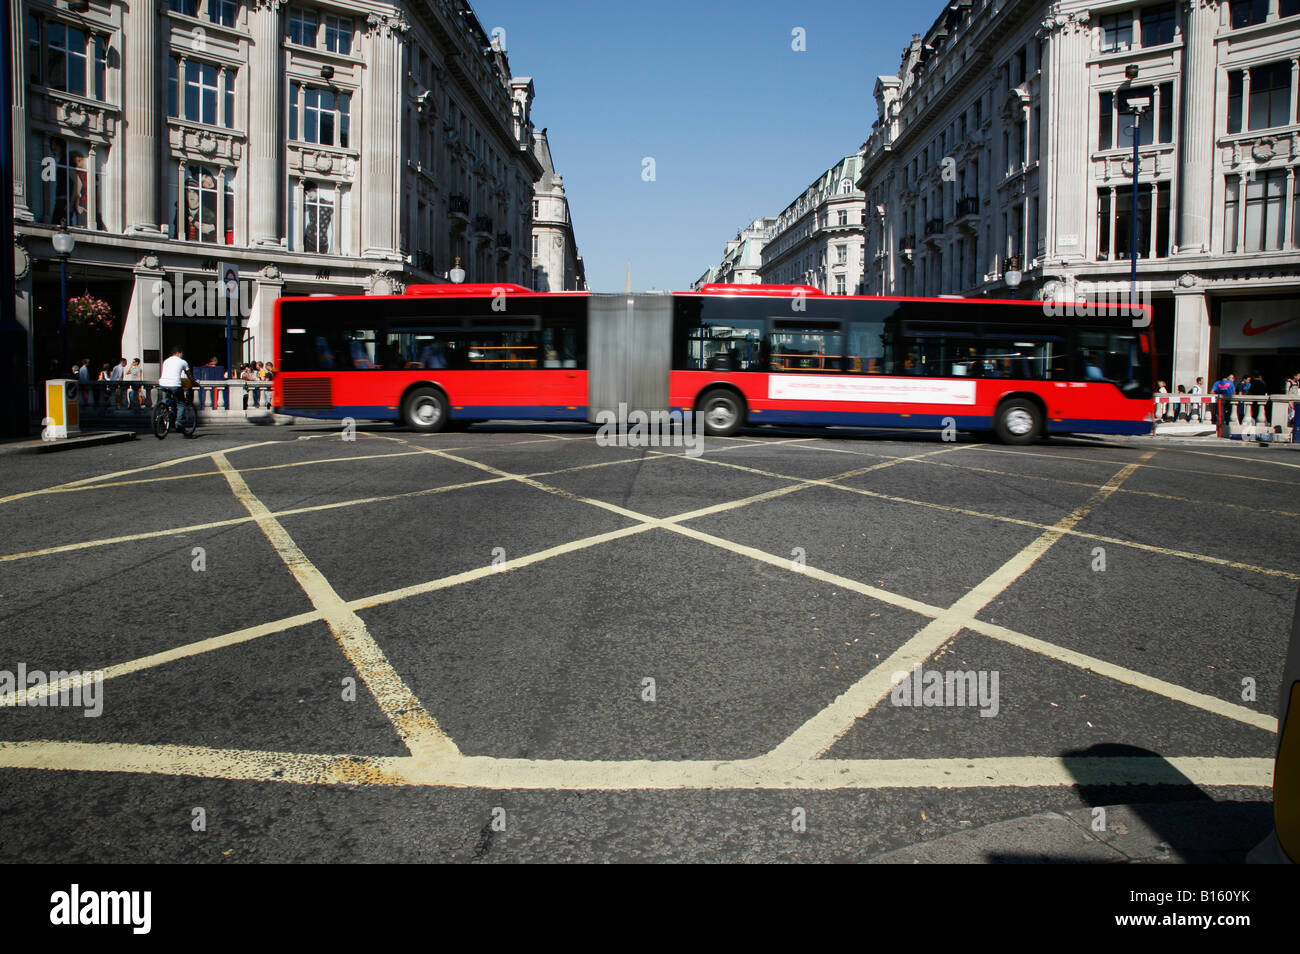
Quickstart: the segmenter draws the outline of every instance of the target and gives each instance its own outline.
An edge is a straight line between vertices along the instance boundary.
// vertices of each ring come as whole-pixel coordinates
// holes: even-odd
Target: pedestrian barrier
[[[271,382],[234,380],[227,381],[199,382],[188,394],[197,411],[200,424],[227,421],[265,421],[271,418]],[[88,382],[80,385],[82,405],[80,417],[83,423],[101,424],[136,423],[147,426],[152,409],[159,397],[157,381],[123,381],[119,382]]]
[[[1295,443],[1295,412],[1300,406],[1300,395],[1245,395],[1224,399],[1222,405],[1225,410],[1218,423],[1218,436],[1248,441]]]
[[[1199,421],[1212,421],[1214,417],[1212,405],[1216,403],[1216,396],[1204,394],[1161,394],[1155,396],[1155,417],[1157,424],[1171,413],[1177,419],[1191,420],[1193,415]]]

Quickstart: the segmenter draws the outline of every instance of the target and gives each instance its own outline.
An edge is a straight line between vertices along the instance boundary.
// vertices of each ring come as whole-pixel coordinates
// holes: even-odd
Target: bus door
[[[585,420],[588,401],[587,344],[585,315],[566,315],[544,318],[541,332],[542,402],[553,416],[563,419]]]

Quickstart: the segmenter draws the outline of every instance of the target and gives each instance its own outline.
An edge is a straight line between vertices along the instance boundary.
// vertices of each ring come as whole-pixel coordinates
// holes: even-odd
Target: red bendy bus
[[[994,432],[1003,442],[1026,443],[1049,433],[1144,434],[1152,430],[1155,357],[1149,306],[1138,323],[1130,317],[1051,318],[1042,301],[831,296],[805,286],[707,285],[692,293],[617,295],[542,293],[502,283],[491,285],[413,285],[403,295],[282,298],[275,304],[276,366],[273,401],[280,412],[306,418],[390,420],[430,432],[490,419],[597,422],[597,414],[623,409],[696,411],[704,416],[706,434],[726,436],[747,425],[839,425]]]

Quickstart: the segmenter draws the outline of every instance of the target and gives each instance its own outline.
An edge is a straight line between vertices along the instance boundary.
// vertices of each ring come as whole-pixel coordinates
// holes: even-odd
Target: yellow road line
[[[1273,758],[1187,757],[1024,757],[785,761],[765,757],[726,761],[605,761],[504,759],[460,756],[436,760],[241,750],[186,746],[40,741],[0,742],[0,768],[149,774],[296,784],[481,788],[492,790],[618,791],[643,790],[796,790],[1037,788],[1071,786],[1177,784],[1271,788]]]
[[[983,444],[961,445],[962,449],[979,451],[1047,461],[1073,461],[1094,464],[1117,464],[1125,461],[1052,454],[1047,454],[1017,451],[1004,448],[998,448]],[[1247,480],[1259,482],[1278,483],[1290,486],[1296,486],[1296,482],[1250,475],[1198,470],[1149,464],[1143,464],[1141,468],[1176,473],[1209,476],[1219,478]],[[1171,453],[1181,452],[1176,448],[1162,448]],[[1221,459],[1222,455],[1195,452]]]
[[[1275,734],[1279,730],[1276,717],[1206,694],[1082,653],[1026,635],[1002,626],[980,620],[970,620],[965,628],[994,639],[1111,679]]]
[[[343,652],[412,753],[425,758],[457,754],[454,744],[395,671],[359,616],[351,609],[301,550],[270,511],[251,491],[222,453],[214,454],[214,462],[223,473],[236,497],[256,520],[258,525],[334,634]]]
[[[103,475],[81,479],[47,488],[19,493],[0,498],[0,503],[70,489],[80,488],[85,485],[151,470],[170,467],[210,457],[217,452],[213,451],[173,459]],[[282,442],[276,441],[265,441],[228,448],[228,453]]]
[[[1104,502],[1137,467],[1129,463],[1085,503],[1063,518],[973,588],[821,711],[806,722],[771,752],[775,758],[817,758],[823,755],[891,690],[894,684],[892,675],[899,671],[909,671],[922,664],[1035,564],[1046,551],[1096,506]],[[1143,459],[1148,458],[1156,452],[1151,450]]]

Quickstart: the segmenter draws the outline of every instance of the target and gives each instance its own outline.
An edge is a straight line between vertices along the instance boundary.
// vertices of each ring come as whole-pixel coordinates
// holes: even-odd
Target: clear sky
[[[622,292],[627,259],[632,261],[632,289],[683,289],[721,258],[725,242],[754,217],[777,214],[831,164],[859,149],[877,115],[872,91],[876,75],[896,73],[902,51],[914,32],[923,32],[943,9],[942,0],[903,3],[872,0],[843,3],[754,1],[737,3],[621,0],[544,2],[517,0],[470,0],[486,32],[504,27],[512,73],[535,79],[533,122],[547,129],[556,168],[563,175],[579,247],[593,291]],[[655,159],[655,181],[641,178],[645,156]],[[794,52],[792,30],[805,30],[806,51]]]

